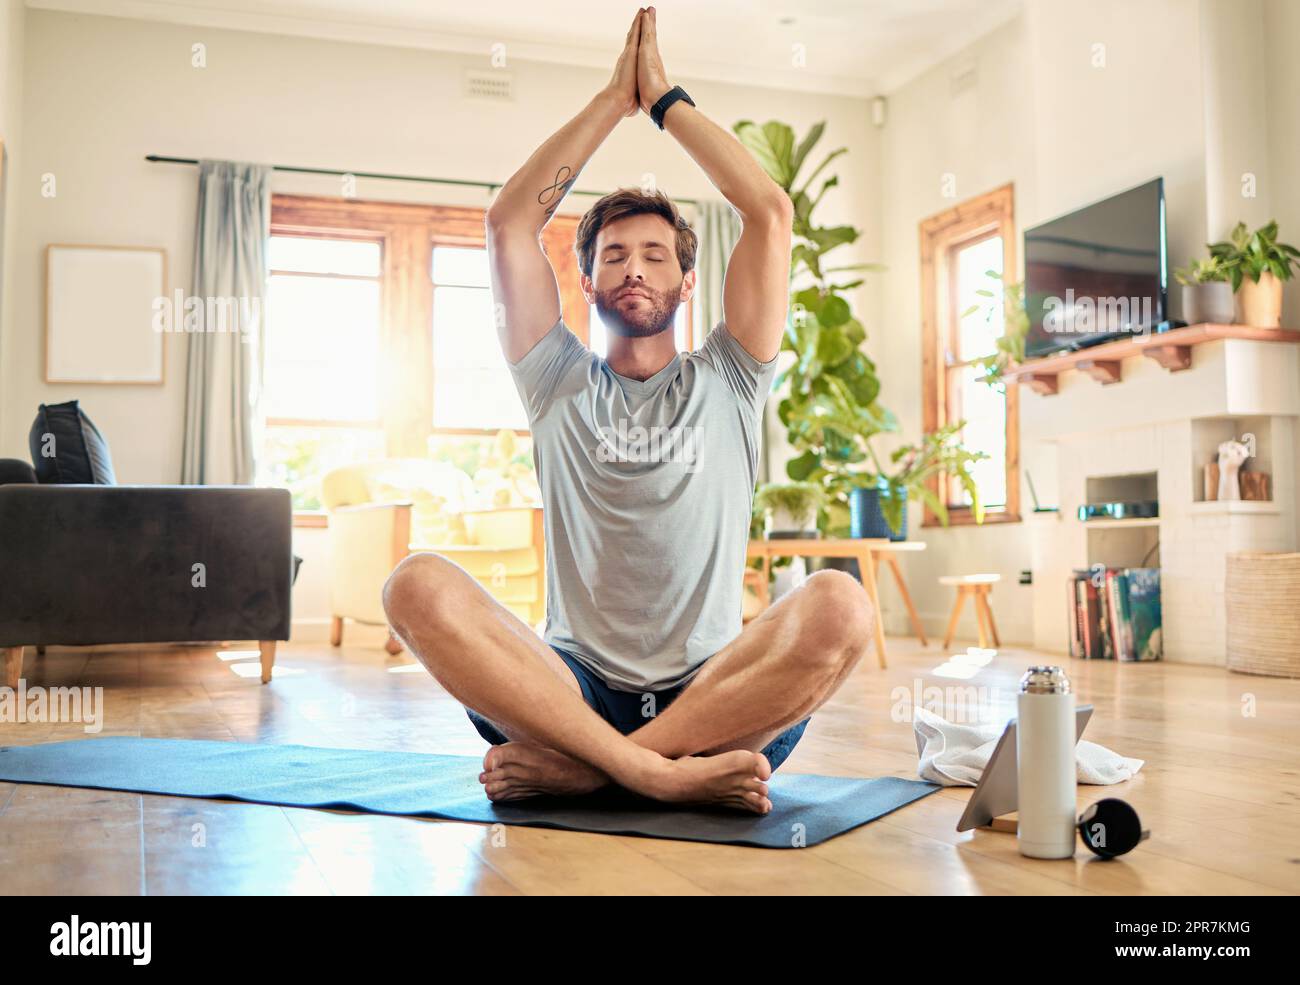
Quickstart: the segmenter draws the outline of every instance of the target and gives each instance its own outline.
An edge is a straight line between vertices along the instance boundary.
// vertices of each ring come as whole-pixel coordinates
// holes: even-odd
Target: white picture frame
[[[165,379],[166,333],[155,330],[155,305],[161,298],[165,304],[166,250],[154,247],[48,244],[46,251],[46,383],[162,385]]]

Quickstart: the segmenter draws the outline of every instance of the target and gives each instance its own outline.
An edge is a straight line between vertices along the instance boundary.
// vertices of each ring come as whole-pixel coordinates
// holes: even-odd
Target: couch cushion
[[[116,485],[108,444],[100,432],[79,407],[78,401],[74,400],[59,404],[41,405],[29,435],[29,448],[39,482],[49,484],[85,484]]]
[[[15,459],[0,459],[0,485],[14,483],[33,484],[38,481],[35,472],[27,462]]]

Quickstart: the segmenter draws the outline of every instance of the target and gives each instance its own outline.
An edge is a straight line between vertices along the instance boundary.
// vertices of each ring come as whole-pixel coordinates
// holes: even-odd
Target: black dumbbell
[[[1085,844],[1097,855],[1104,859],[1110,859],[1129,852],[1141,841],[1150,836],[1150,831],[1143,829],[1136,811],[1127,803],[1116,798],[1106,798],[1093,803],[1079,816],[1077,826]]]

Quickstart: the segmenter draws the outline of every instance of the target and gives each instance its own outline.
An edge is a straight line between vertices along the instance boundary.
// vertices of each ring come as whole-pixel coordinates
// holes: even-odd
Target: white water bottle
[[[1055,860],[1074,856],[1076,831],[1076,731],[1075,700],[1069,681],[1059,666],[1035,666],[1029,668],[1020,682],[1017,718],[1018,845],[1021,855]]]

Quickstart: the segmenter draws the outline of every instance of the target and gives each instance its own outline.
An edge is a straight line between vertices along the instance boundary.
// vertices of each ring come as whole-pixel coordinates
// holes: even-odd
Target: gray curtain
[[[697,206],[697,235],[699,239],[697,251],[696,324],[696,345],[722,319],[724,275],[732,251],[742,232],[742,223],[739,215],[729,203],[723,200],[703,200]],[[768,422],[772,411],[770,401],[764,410],[763,429],[758,476],[759,483],[770,481]]]
[[[697,231],[698,240],[696,264],[697,274],[696,298],[697,310],[697,345],[722,318],[723,310],[722,302],[725,270],[732,250],[741,235],[742,227],[740,217],[728,202],[717,200],[703,200],[697,204]]]
[[[199,164],[199,188],[191,293],[198,305],[197,317],[186,316],[188,346],[186,411],[181,482],[188,484],[252,484],[255,471],[254,434],[263,363],[267,268],[266,249],[270,231],[270,166],[202,159]]]

